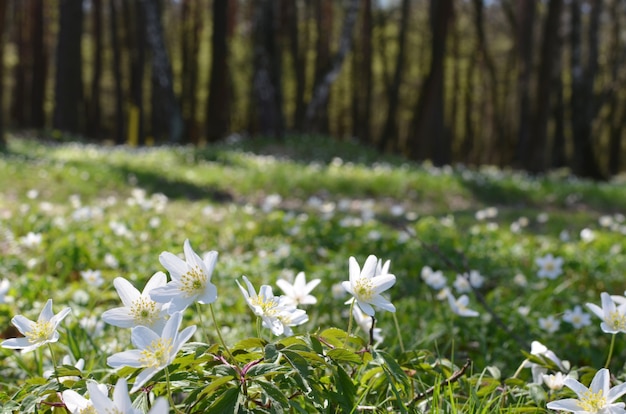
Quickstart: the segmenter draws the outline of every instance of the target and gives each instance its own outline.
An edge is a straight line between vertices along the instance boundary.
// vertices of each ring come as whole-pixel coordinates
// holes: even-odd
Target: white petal
[[[626,394],[626,383],[622,383],[610,389],[606,395],[607,401],[609,403],[611,403],[619,398],[623,395]]]
[[[570,398],[556,401],[549,402],[546,408],[557,411],[562,410],[560,411],[577,412],[582,412],[579,404],[579,400]]]
[[[206,264],[202,259],[191,247],[190,243],[187,238],[184,243],[184,251],[185,257],[188,267],[197,267],[202,270],[203,273],[208,274],[208,270]]]
[[[11,321],[14,326],[18,329],[18,331],[24,335],[32,330],[32,326],[35,322],[21,315],[17,315],[13,317]]]
[[[188,266],[186,262],[181,259],[177,256],[169,252],[162,252],[159,257],[159,260],[163,267],[167,269],[172,279],[179,280],[181,275],[185,274],[188,270]]]
[[[608,293],[604,292],[601,293],[601,298],[602,308],[605,316],[603,317],[605,318],[610,315],[610,314],[616,310],[616,306],[615,304]]]
[[[166,398],[162,397],[158,397],[152,407],[148,413],[149,414],[165,414],[169,413],[169,404]]]
[[[215,285],[208,281],[204,291],[204,293],[200,296],[198,297],[197,301],[202,304],[209,304],[215,302],[217,298],[217,289]]]
[[[142,363],[139,360],[142,356],[141,350],[135,349],[120,352],[112,355],[107,358],[107,364],[113,368],[118,368],[127,366],[130,367],[138,368],[142,367]]]
[[[9,349],[22,349],[27,352],[43,344],[44,343],[39,343],[35,345],[31,343],[28,339],[24,337],[18,338],[11,338],[6,340],[1,343],[1,347]]]
[[[315,287],[321,283],[321,279],[314,279],[307,283],[305,288],[306,289],[304,289],[307,294],[311,292]]]
[[[194,300],[194,296],[188,297],[183,295],[179,295],[179,296],[172,298],[167,309],[168,314],[172,315],[177,312],[181,312],[185,310],[188,306],[192,304]]]
[[[344,290],[354,296],[355,294],[352,288],[352,286],[351,282],[346,281],[342,281],[344,282],[341,282],[341,286],[345,289]]]
[[[375,315],[375,311],[373,307],[368,303],[360,301],[357,298],[357,303],[358,305],[364,313],[370,316],[374,316]]]
[[[146,384],[146,382],[152,378],[160,369],[158,370],[154,368],[146,368],[136,376],[134,384],[129,393],[133,393],[141,389],[142,386]]]
[[[124,328],[131,328],[136,326],[134,318],[130,313],[128,308],[124,307],[119,307],[117,308],[111,309],[104,312],[101,317],[104,322],[111,325]]]
[[[144,288],[142,292],[143,295],[148,295],[154,288],[165,286],[167,283],[167,277],[164,272],[158,271],[149,279]]]
[[[130,307],[132,305],[133,301],[139,298],[140,294],[138,290],[127,280],[121,277],[116,277],[113,282],[115,288],[124,306]]]
[[[383,309],[391,312],[395,312],[396,310],[395,306],[388,300],[382,296],[378,295],[371,298],[370,303]]]
[[[575,379],[570,377],[567,377],[564,381],[564,385],[571,389],[573,391],[580,397],[582,397],[589,389]]]
[[[132,403],[128,392],[127,383],[124,378],[120,378],[117,382],[113,394],[113,401],[116,407],[123,413],[134,412],[132,408]]]
[[[359,265],[355,258],[351,256],[349,259],[349,278],[350,284],[354,284],[359,277],[360,279],[361,271]]]
[[[62,320],[71,312],[71,308],[67,307],[52,317],[50,320],[55,329]]]
[[[209,251],[204,257],[203,261],[205,265],[208,279],[210,280],[211,276],[216,264],[218,257],[218,252],[216,251]]]
[[[174,357],[186,342],[192,337],[196,330],[196,326],[193,325],[186,328],[182,331],[180,333],[176,339],[176,341],[173,345],[172,357]]]
[[[290,297],[295,296],[295,290],[293,286],[287,281],[283,279],[279,279],[276,281],[276,285],[282,290],[285,295],[290,296]]]
[[[371,278],[375,276],[378,260],[375,255],[370,255],[366,260],[366,261],[361,272],[361,277],[367,278]]]
[[[591,303],[587,303],[586,306],[589,310],[597,316],[602,319],[605,317],[604,312],[600,307],[595,304]]]
[[[105,392],[103,392],[95,381],[87,381],[87,389],[89,393],[92,402],[97,412],[112,412],[115,408],[114,404],[108,397]]]
[[[176,312],[171,315],[170,319],[166,323],[161,336],[163,338],[167,338],[172,339],[176,337],[182,321],[182,312]]]
[[[592,381],[589,388],[594,394],[598,393],[600,390],[605,396],[610,388],[610,375],[608,369],[602,368],[597,372]]]
[[[396,280],[395,275],[391,274],[387,274],[374,277],[371,280],[374,286],[374,292],[379,293],[384,291],[388,289],[395,284]]]
[[[67,389],[62,392],[62,400],[63,402],[71,413],[79,412],[79,411],[92,405],[92,403],[87,399],[73,390]]]
[[[143,326],[137,326],[132,329],[131,336],[131,340],[134,345],[139,349],[144,349],[154,342],[162,338],[157,333],[147,327]]]
[[[52,310],[52,300],[48,299],[46,303],[39,316],[38,321],[50,321],[54,315],[54,314]]]

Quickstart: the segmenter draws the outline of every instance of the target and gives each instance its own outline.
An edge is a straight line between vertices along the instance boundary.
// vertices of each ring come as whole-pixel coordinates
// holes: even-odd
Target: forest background
[[[399,153],[415,161],[431,160],[435,165],[458,163],[520,168],[535,173],[564,167],[579,175],[603,180],[626,170],[626,66],[626,2],[616,0],[105,0],[0,0],[0,145],[6,142],[6,131],[32,131],[51,139],[86,138],[96,142],[133,145],[172,144],[208,145],[231,136],[299,136],[305,141],[325,134],[340,140],[353,139],[384,152]]]

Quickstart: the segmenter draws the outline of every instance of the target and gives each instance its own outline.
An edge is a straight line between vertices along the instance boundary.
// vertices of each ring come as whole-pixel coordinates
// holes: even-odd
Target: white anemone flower
[[[192,249],[187,238],[184,243],[185,261],[170,252],[163,252],[159,257],[160,262],[169,272],[172,280],[164,286],[153,289],[150,294],[151,298],[157,302],[166,303],[171,302],[167,311],[171,314],[186,309],[191,303],[209,304],[214,302],[217,298],[217,288],[210,280],[219,254],[215,251],[211,251],[206,254],[204,260]]]
[[[309,320],[308,316],[304,310],[298,309],[294,306],[290,306],[287,304],[285,308],[280,311],[277,317],[279,321],[283,326],[283,334],[286,336],[293,336],[293,331],[290,327],[301,325],[305,323]],[[283,295],[281,298],[281,303],[285,298]]]
[[[120,276],[114,279],[114,285],[124,306],[105,311],[102,315],[102,319],[107,323],[114,326],[125,328],[132,328],[140,325],[145,326],[160,334],[165,324],[167,315],[165,304],[154,301],[150,295],[153,290],[159,287],[165,286],[167,282],[167,277],[164,272],[157,272],[149,279],[141,293],[128,281]]]
[[[247,289],[242,286],[238,281],[236,281],[248,305],[252,310],[256,316],[262,318],[263,325],[271,330],[274,335],[281,335],[284,333],[284,326],[279,317],[286,307],[284,301],[281,305],[280,297],[274,296],[271,285],[262,285],[258,294],[253,286],[246,276],[241,276],[246,284]]]
[[[559,257],[554,257],[551,253],[546,255],[535,259],[535,262],[539,268],[537,275],[539,278],[556,279],[562,272],[563,259]]]
[[[581,305],[575,305],[574,309],[570,309],[566,310],[563,316],[563,321],[570,323],[573,327],[577,329],[590,325],[591,323],[590,318],[592,317],[587,313],[583,312]]]
[[[563,411],[583,414],[600,413],[612,414],[622,413],[626,413],[624,402],[614,402],[619,398],[626,393],[626,382],[611,388],[610,385],[610,374],[608,369],[603,368],[597,372],[588,388],[575,379],[570,377],[565,379],[563,384],[576,393],[578,398],[571,398],[554,401],[548,403],[547,408],[553,410]]]
[[[62,392],[62,400],[65,405],[66,409],[72,414],[82,414],[97,413],[96,408],[95,408],[91,399],[86,398],[75,391],[70,389],[67,389]],[[101,393],[106,395],[107,391],[107,387],[106,384],[95,384]]]
[[[565,379],[572,377],[568,374],[564,374],[560,372],[558,372],[554,374],[548,374],[550,375],[543,374],[542,377],[544,383],[550,390],[554,391],[559,390],[563,388]]]
[[[282,279],[277,280],[276,284],[284,293],[287,300],[295,306],[302,305],[317,304],[317,299],[309,293],[322,281],[319,279],[314,279],[307,283],[304,272],[300,272],[296,275],[293,285],[286,280]]]
[[[12,323],[24,337],[7,339],[0,344],[3,348],[16,349],[20,349],[24,352],[29,352],[45,344],[57,342],[59,338],[59,334],[56,330],[59,324],[72,310],[68,307],[64,308],[63,310],[55,315],[52,310],[52,299],[48,299],[39,316],[37,321],[33,321],[21,315],[17,315],[12,318]]]
[[[130,398],[126,380],[124,378],[120,378],[115,386],[113,393],[113,400],[109,399],[106,390],[103,390],[95,381],[88,381],[87,386],[94,409],[97,414],[108,414],[112,413],[121,414],[143,414],[142,410],[133,407],[132,402]],[[164,397],[158,397],[148,413],[149,414],[165,414],[169,413],[169,404]]]
[[[395,275],[389,273],[377,274],[378,260],[375,255],[370,255],[366,260],[362,270],[354,257],[349,257],[349,281],[342,282],[343,288],[354,297],[345,303],[351,303],[354,299],[363,312],[370,316],[374,316],[375,311],[372,305],[374,305],[390,312],[395,312],[395,306],[387,299],[380,294],[395,284],[396,279]]]
[[[131,340],[136,349],[120,352],[110,356],[107,360],[108,365],[114,368],[118,368],[126,366],[137,368],[144,368],[142,372],[137,375],[131,393],[138,390],[151,378],[162,369],[170,365],[183,345],[190,339],[196,329],[195,325],[190,326],[178,333],[182,319],[182,312],[175,312],[166,324],[161,335],[144,326],[134,327],[131,334]]]
[[[104,282],[101,271],[97,270],[88,269],[80,272],[81,277],[90,285],[96,287],[100,287]]]
[[[5,303],[6,303],[9,297],[7,294],[9,290],[10,286],[10,283],[8,279],[3,279],[1,280],[0,281],[0,304]]]
[[[603,332],[613,334],[621,332],[626,332],[626,303],[623,303],[618,306],[607,292],[601,292],[601,301],[602,307],[592,303],[587,303],[585,306],[597,316],[602,319],[601,328]]]
[[[569,361],[562,361],[554,352],[538,341],[533,341],[531,344],[531,355],[539,356],[553,362],[561,372],[567,372],[569,369]],[[532,383],[540,385],[543,381],[543,376],[549,371],[543,366],[534,362],[526,361],[523,367],[530,368],[533,379]]]
[[[448,302],[453,312],[458,315],[464,317],[475,317],[481,315],[476,311],[468,308],[469,301],[469,297],[465,294],[459,297],[460,298],[455,298],[453,294],[448,291],[447,294]]]

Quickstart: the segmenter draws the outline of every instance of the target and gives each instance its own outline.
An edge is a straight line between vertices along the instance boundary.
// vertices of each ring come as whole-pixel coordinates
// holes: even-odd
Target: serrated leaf
[[[254,377],[266,375],[271,374],[276,374],[283,373],[287,370],[279,364],[271,363],[260,363],[250,368],[246,374],[246,377],[254,378]]]
[[[199,395],[199,398],[203,396],[205,396],[209,395],[219,388],[233,380],[235,378],[232,376],[222,376],[224,377],[219,377],[213,380],[203,389]]]
[[[289,409],[289,401],[284,394],[284,392],[275,385],[266,381],[258,380],[254,382],[259,385],[263,390],[266,395],[272,400],[279,404],[285,409]]]
[[[70,376],[81,377],[82,375],[82,371],[77,368],[73,366],[69,365],[61,365],[56,368],[56,374],[60,377],[66,377]]]
[[[275,345],[273,344],[267,344],[264,349],[264,357],[266,361],[272,361],[270,362],[276,361],[279,355],[279,353]]]
[[[334,327],[326,329],[319,334],[319,338],[321,338],[322,342],[332,345],[334,347],[343,347],[347,334],[346,332],[340,329]]]
[[[377,354],[384,363],[386,368],[393,377],[395,381],[399,382],[405,386],[408,386],[409,382],[409,378],[402,368],[392,356],[387,353],[383,351],[378,351]]]
[[[205,413],[214,413],[216,414],[231,413],[235,412],[235,408],[237,405],[239,397],[239,388],[228,388],[206,409]]]
[[[353,363],[360,364],[362,361],[360,356],[354,352],[344,348],[336,348],[328,351],[327,356],[337,362],[348,362]]]
[[[236,350],[246,350],[250,351],[252,350],[263,349],[267,345],[267,341],[260,338],[252,337],[253,338],[248,338],[241,340],[236,343],[232,349],[233,353]]]

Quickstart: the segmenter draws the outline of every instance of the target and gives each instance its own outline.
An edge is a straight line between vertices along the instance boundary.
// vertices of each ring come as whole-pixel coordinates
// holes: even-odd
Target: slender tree
[[[201,22],[203,15],[203,9],[198,0],[184,0],[182,3],[181,28],[181,37],[180,35],[181,48],[182,70],[181,68],[182,88],[180,100],[184,123],[185,138],[193,144],[197,144],[199,140],[199,134],[196,116],[198,97],[198,74]],[[214,5],[220,1],[214,1]]]
[[[101,134],[101,113],[102,109],[100,96],[103,61],[103,5],[102,0],[91,0],[91,9],[93,45],[91,49],[93,54],[92,73],[90,92],[87,102],[87,126],[86,131],[88,136],[95,137]]]
[[[0,151],[6,148],[5,126],[4,107],[4,71],[5,31],[6,26],[7,2],[3,0],[0,4]]]
[[[297,131],[302,131],[304,125],[304,121],[306,106],[305,101],[306,79],[306,55],[308,48],[308,41],[309,37],[308,32],[308,15],[307,10],[309,10],[308,1],[304,4],[305,18],[301,19],[301,15],[300,10],[301,2],[297,0],[284,0],[283,5],[286,15],[286,20],[288,27],[288,32],[287,41],[293,69],[295,85],[295,106],[293,118],[293,129]],[[301,23],[305,27],[304,32],[304,37],[300,35],[300,27]]]
[[[145,17],[141,7],[136,2],[122,1],[124,28],[124,43],[130,66],[130,103],[128,113],[128,142],[135,144],[145,144],[145,119],[144,96],[144,81],[146,70],[146,42]]]
[[[230,129],[231,94],[229,68],[228,32],[229,0],[213,0],[213,31],[211,37],[211,49],[212,53],[211,62],[211,71],[210,76],[206,118],[206,137],[208,142],[214,142],[225,137]]]
[[[118,20],[118,10],[117,0],[109,0],[109,18],[112,54],[112,69],[115,92],[115,109],[114,142],[119,145],[124,144],[124,124],[123,107],[124,93],[122,85],[121,47],[120,42],[120,30]]]
[[[414,127],[410,143],[409,153],[412,159],[421,159],[432,158],[434,165],[443,165],[451,162],[451,144],[449,135],[446,131],[444,116],[444,78],[447,35],[453,14],[453,0],[431,0],[429,10],[431,35],[431,55],[430,68],[421,90],[416,106],[412,123]]]
[[[44,0],[31,0],[30,7],[30,25],[31,29],[30,38],[32,45],[31,51],[32,55],[31,61],[32,63],[30,74],[31,81],[30,110],[30,126],[39,129],[44,128],[45,124],[45,113],[44,109],[48,69],[48,54],[45,39],[44,10]]]
[[[356,44],[354,49],[352,63],[353,74],[352,79],[352,136],[356,137],[359,141],[365,144],[370,144],[371,139],[370,135],[371,127],[371,109],[373,66],[372,43],[373,28],[372,17],[372,0],[362,0],[361,11],[361,17]]]
[[[59,0],[59,29],[56,59],[55,103],[54,108],[53,127],[60,130],[77,133],[80,131],[80,121],[83,117],[82,92],[82,59],[81,48],[83,9],[82,0]]]

